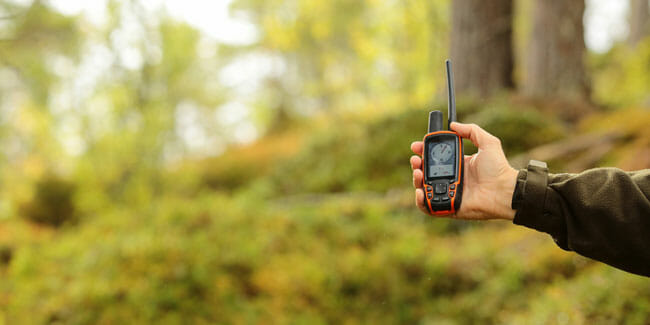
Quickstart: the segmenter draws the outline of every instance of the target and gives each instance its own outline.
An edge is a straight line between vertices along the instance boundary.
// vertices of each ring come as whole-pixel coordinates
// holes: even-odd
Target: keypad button
[[[432,193],[427,193],[427,198],[430,199],[432,198]]]
[[[449,186],[450,190],[455,190],[455,184],[452,184]]]
[[[430,186],[426,186],[426,190],[427,192],[431,192],[432,191],[432,187]]]
[[[443,194],[447,192],[447,184],[435,184],[435,194]]]
[[[455,192],[451,191],[450,190],[449,197],[454,197],[454,193]]]
[[[449,197],[445,196],[443,196],[442,199],[443,203],[444,202],[449,200]]]
[[[435,202],[440,202],[440,197],[434,197],[433,200]]]

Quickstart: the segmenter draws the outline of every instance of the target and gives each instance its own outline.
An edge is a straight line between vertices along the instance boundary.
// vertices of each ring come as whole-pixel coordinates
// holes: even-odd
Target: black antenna
[[[451,65],[451,61],[447,58],[446,63],[447,80],[448,92],[448,128],[450,131],[450,124],[456,121],[456,107],[454,91],[454,87],[453,74]]]

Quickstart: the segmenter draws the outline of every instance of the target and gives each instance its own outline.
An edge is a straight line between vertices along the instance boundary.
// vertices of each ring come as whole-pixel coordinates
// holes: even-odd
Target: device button
[[[449,186],[450,190],[455,190],[455,184],[452,184]]]
[[[427,198],[430,199],[432,198],[432,193],[427,193]]]
[[[452,191],[449,192],[449,197],[454,197],[454,192]]]
[[[424,187],[426,188],[426,192],[431,192],[432,191],[432,187],[430,186],[429,186]]]
[[[435,184],[435,193],[438,194],[443,194],[447,192],[447,184]]]
[[[433,200],[435,202],[440,202],[440,197],[434,197]]]
[[[449,199],[449,197],[445,196],[443,196],[442,199],[443,203],[444,201],[448,201]]]

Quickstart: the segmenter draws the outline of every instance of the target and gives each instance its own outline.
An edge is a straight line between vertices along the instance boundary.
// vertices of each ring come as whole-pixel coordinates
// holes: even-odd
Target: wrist
[[[493,214],[495,218],[508,220],[512,221],[517,211],[512,208],[512,200],[517,181],[518,171],[512,167],[508,166],[507,170],[502,175],[497,185],[495,201],[495,210]]]

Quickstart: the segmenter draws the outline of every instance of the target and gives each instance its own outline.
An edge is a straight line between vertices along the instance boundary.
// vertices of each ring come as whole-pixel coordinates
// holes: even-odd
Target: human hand
[[[514,219],[515,211],[511,207],[512,196],[515,188],[518,171],[510,166],[502,149],[500,140],[474,124],[465,124],[453,122],[450,127],[463,138],[468,138],[478,148],[478,152],[470,156],[465,156],[462,202],[460,208],[455,214],[443,216],[452,218],[481,220],[492,219],[505,219],[510,220]],[[413,170],[413,184],[415,188],[416,205],[425,213],[431,214],[425,205],[424,199],[422,162],[423,146],[422,140],[411,143],[411,150],[416,154],[409,159]]]

